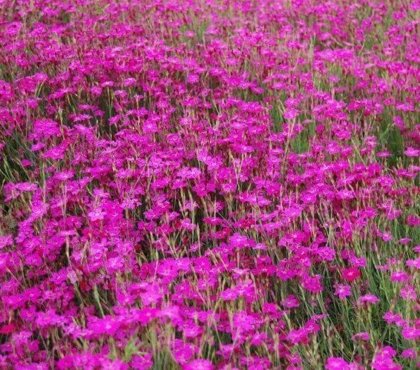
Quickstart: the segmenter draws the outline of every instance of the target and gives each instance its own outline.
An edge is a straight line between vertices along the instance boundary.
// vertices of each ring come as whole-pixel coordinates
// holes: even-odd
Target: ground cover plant
[[[420,261],[419,214],[419,4],[418,0],[114,0],[0,0],[0,369],[270,369],[385,370],[417,368],[420,331],[418,290]]]

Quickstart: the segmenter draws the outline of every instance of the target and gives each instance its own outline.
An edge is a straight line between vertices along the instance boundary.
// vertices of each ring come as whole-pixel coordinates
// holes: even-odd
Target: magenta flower
[[[336,283],[334,287],[335,287],[335,295],[337,295],[341,300],[345,299],[350,296],[351,296],[351,287],[348,285],[338,284]]]
[[[402,351],[401,356],[406,359],[415,359],[416,357],[416,350],[414,348],[410,348]]]
[[[349,363],[344,360],[343,358],[339,357],[332,357],[328,358],[325,368],[328,370],[345,370],[349,369]]]
[[[366,332],[361,332],[357,333],[352,336],[352,340],[355,341],[359,341],[357,340],[364,341],[369,341],[370,339],[370,334]]]
[[[183,366],[183,369],[186,370],[210,370],[214,369],[214,367],[210,361],[202,359],[196,359]]]
[[[378,303],[380,301],[378,297],[372,294],[366,294],[364,295],[359,297],[358,302],[358,303],[362,305],[364,304],[369,305]]]
[[[396,282],[405,282],[409,280],[409,276],[406,272],[402,271],[396,271],[391,274],[391,281]]]
[[[411,327],[407,325],[402,330],[402,335],[404,339],[410,340],[414,340],[414,341],[420,338],[420,329],[413,327]]]
[[[296,308],[300,305],[298,300],[294,295],[290,295],[286,297],[281,303],[283,307],[291,309],[292,308]]]
[[[393,358],[396,354],[396,352],[393,348],[389,346],[385,346],[385,347],[379,350],[375,355],[372,362],[372,368],[375,370],[398,370],[402,369],[402,366],[394,362]]]
[[[348,282],[353,282],[357,280],[361,277],[361,273],[360,273],[359,269],[358,269],[354,267],[350,267],[342,270],[342,275],[344,279]]]
[[[303,279],[302,284],[305,289],[312,293],[318,293],[322,291],[321,279],[322,278],[318,275],[314,276],[305,276]]]

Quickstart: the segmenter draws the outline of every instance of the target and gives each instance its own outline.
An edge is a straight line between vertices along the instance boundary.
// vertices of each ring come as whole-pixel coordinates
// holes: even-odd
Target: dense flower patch
[[[0,0],[0,369],[320,369],[415,369],[419,361],[416,349],[420,336],[418,288],[419,244],[419,48],[418,35],[420,3],[415,0],[362,0],[358,1],[270,0],[120,0]]]

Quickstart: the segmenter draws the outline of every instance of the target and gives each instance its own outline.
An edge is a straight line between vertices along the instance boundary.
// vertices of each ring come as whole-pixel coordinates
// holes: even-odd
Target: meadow
[[[33,370],[59,369],[160,370],[300,370],[397,370],[419,368],[420,322],[419,318],[420,218],[419,41],[420,1],[411,0],[0,0],[0,369]]]

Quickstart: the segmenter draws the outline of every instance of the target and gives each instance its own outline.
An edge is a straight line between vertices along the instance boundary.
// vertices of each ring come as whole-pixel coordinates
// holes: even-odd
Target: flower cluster
[[[416,368],[420,329],[418,296],[419,242],[419,161],[420,151],[418,67],[418,1],[207,0],[58,0],[0,1],[0,368],[28,369],[289,369],[391,369]]]

